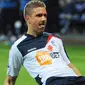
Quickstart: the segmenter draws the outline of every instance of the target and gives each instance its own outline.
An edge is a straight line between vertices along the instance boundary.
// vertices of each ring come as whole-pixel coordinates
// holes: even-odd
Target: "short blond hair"
[[[33,1],[29,1],[25,6],[24,9],[24,14],[23,12],[24,17],[27,15],[31,15],[32,9],[34,8],[41,7],[45,7],[46,9],[46,6],[44,2],[37,0],[34,1],[35,0],[31,0]]]

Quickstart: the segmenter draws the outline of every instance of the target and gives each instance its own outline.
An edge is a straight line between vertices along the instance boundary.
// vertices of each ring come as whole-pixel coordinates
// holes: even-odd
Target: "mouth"
[[[45,28],[45,25],[38,25],[42,28]]]
[[[41,28],[45,28],[46,23],[45,22],[41,22],[39,25]]]
[[[45,27],[45,25],[40,25],[39,27],[41,31],[44,31]]]

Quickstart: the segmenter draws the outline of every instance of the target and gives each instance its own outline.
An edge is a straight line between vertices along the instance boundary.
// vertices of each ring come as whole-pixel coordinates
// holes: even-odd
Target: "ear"
[[[25,17],[26,23],[27,21],[30,25],[30,16],[26,15]]]
[[[29,20],[29,16],[27,14],[25,17],[26,22],[27,21]]]

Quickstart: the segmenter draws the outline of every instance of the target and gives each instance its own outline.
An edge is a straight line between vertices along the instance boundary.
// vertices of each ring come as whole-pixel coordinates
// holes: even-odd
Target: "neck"
[[[35,37],[37,37],[37,34],[34,32],[33,31],[31,26],[29,25],[28,27],[27,34],[29,34]]]
[[[43,34],[40,33],[40,34],[34,32],[29,29],[27,32],[27,34],[31,35],[35,37],[37,37]]]
[[[27,34],[31,35],[35,37],[37,37],[37,35],[29,31],[27,31]]]

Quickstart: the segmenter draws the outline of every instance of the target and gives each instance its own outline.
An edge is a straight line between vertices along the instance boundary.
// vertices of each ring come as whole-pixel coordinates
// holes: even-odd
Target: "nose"
[[[46,16],[43,15],[42,18],[42,20],[45,24],[46,22],[46,18],[47,20]]]

